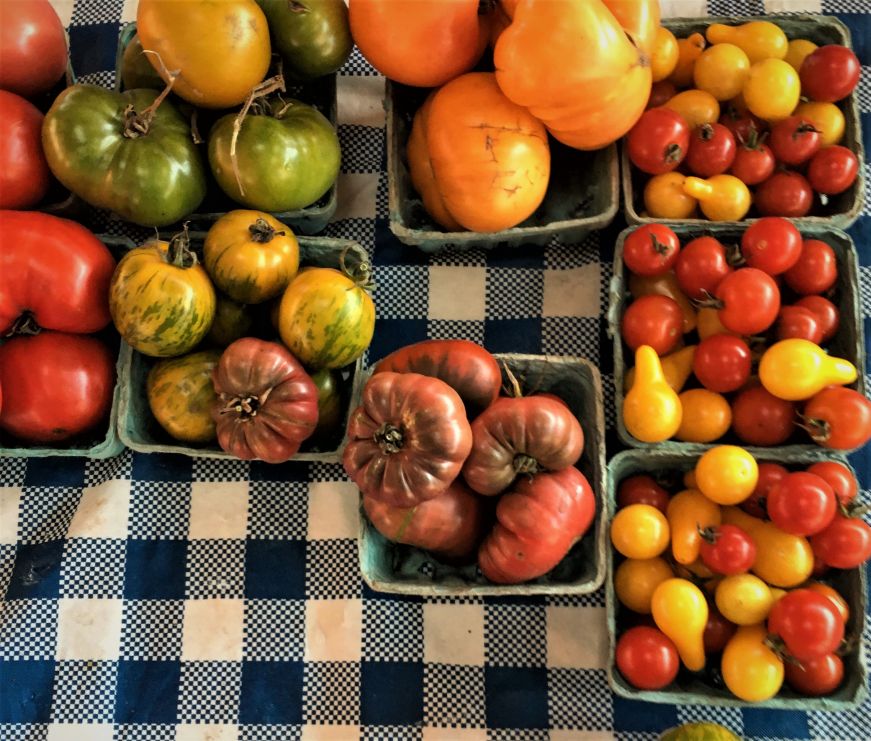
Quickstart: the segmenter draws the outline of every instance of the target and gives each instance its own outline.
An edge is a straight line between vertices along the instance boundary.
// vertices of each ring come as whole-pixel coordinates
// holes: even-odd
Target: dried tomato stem
[[[10,337],[18,335],[36,335],[40,333],[42,328],[37,323],[34,316],[31,312],[26,311],[15,321],[11,329],[5,336]]]
[[[263,217],[258,217],[254,223],[249,226],[249,231],[253,242],[260,243],[268,243],[276,236],[282,236],[287,233],[284,231],[276,231]]]
[[[401,429],[389,423],[385,423],[373,434],[373,439],[380,447],[383,453],[388,454],[393,454],[398,452],[403,448],[404,438]]]
[[[142,53],[156,56],[161,66],[161,73],[168,78],[166,86],[153,102],[138,114],[132,105],[128,105],[124,111],[125,121],[123,135],[127,138],[135,139],[148,133],[152,122],[158,108],[170,93],[181,71],[180,69],[171,71],[167,69],[159,53],[146,49]]]
[[[357,251],[354,245],[348,245],[341,253],[339,259],[340,268],[342,272],[354,281],[354,288],[361,288],[368,291],[374,290],[375,286],[371,279],[371,266],[367,259],[362,259],[357,265],[352,268],[348,266],[346,259],[347,254],[352,250]]]
[[[514,458],[513,465],[514,469],[517,474],[524,474],[533,475],[542,470],[536,459],[526,454],[517,454]]]
[[[188,222],[184,222],[182,231],[172,236],[168,246],[166,258],[168,263],[174,266],[182,268],[188,268],[198,265],[198,260],[197,256],[190,248],[190,240],[188,226]]]

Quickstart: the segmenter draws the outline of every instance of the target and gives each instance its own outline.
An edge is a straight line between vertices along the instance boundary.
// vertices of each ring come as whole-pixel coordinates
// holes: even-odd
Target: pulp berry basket
[[[596,151],[586,152],[570,148],[550,138],[551,162],[550,182],[543,202],[534,214],[518,226],[494,233],[460,232],[444,232],[429,216],[411,182],[406,154],[406,146],[415,112],[422,104],[429,90],[402,85],[388,80],[386,86],[389,221],[391,230],[400,241],[430,253],[439,252],[449,248],[460,250],[516,247],[525,244],[545,245],[556,235],[568,242],[580,241],[589,232],[607,227],[615,217],[619,201],[617,149],[615,144]]]
[[[318,201],[303,208],[290,211],[271,213],[276,218],[301,234],[313,235],[322,231],[335,213],[338,203],[336,183]],[[331,74],[306,83],[295,85],[288,84],[286,95],[316,107],[329,121],[333,127],[337,128],[337,95],[336,74]],[[207,229],[228,211],[246,207],[237,203],[224,194],[212,176],[207,177],[207,195],[197,211],[186,219],[192,229]],[[117,48],[115,84],[117,90],[122,90],[121,69],[124,51],[136,34],[136,23],[129,23],[121,29]],[[232,111],[201,111],[207,120],[200,119],[199,128],[201,135],[207,136],[210,121],[215,122],[217,118]],[[203,155],[205,162],[206,154],[204,146]]]
[[[865,349],[863,327],[860,315],[860,294],[856,248],[850,236],[841,230],[826,225],[812,224],[795,221],[804,238],[818,239],[832,246],[837,259],[838,278],[832,299],[840,311],[840,325],[836,335],[828,346],[829,354],[849,360],[859,371],[857,380],[852,386],[864,394]],[[626,238],[637,227],[633,226],[621,232],[616,243],[612,277],[609,288],[608,333],[613,340],[614,374],[617,432],[622,442],[629,446],[650,449],[654,447],[664,450],[705,450],[709,445],[671,441],[654,444],[641,442],[627,431],[622,416],[624,396],[624,377],[631,357],[627,358],[621,336],[620,325],[628,300],[628,281],[623,260],[623,249]],[[711,235],[725,244],[740,244],[741,237],[748,225],[743,223],[723,225],[706,222],[689,224],[670,224],[683,245],[698,237]],[[788,450],[819,449],[806,434],[798,430],[787,443]],[[728,443],[743,444],[730,432],[714,444]]]
[[[117,423],[120,405],[121,389],[123,382],[123,354],[119,349],[120,339],[111,325],[95,335],[108,345],[116,357],[116,379],[109,416],[102,425],[86,435],[73,439],[69,444],[57,447],[51,447],[47,445],[23,445],[18,441],[0,435],[0,457],[42,458],[47,457],[84,457],[96,459],[111,458],[123,451],[124,446],[117,432]],[[106,245],[117,259],[134,245],[128,238],[103,235],[96,236]]]
[[[850,616],[844,637],[854,648],[844,656],[844,680],[836,691],[826,697],[810,697],[796,693],[786,683],[775,697],[763,702],[751,703],[739,699],[704,673],[694,674],[682,668],[673,684],[659,691],[639,690],[628,683],[616,667],[615,652],[623,611],[616,597],[613,578],[619,556],[609,544],[607,551],[606,612],[610,646],[608,668],[608,681],[614,693],[622,697],[650,702],[689,705],[709,705],[807,711],[819,710],[836,711],[854,708],[863,702],[867,695],[868,672],[866,664],[864,643],[861,639],[866,622],[867,590],[865,567],[831,571],[832,576],[826,578],[843,596],[849,604]],[[698,455],[691,452],[644,451],[633,450],[619,453],[609,462],[606,499],[606,519],[610,522],[616,510],[616,494],[621,481],[632,475],[647,474],[655,477],[659,474],[683,473],[694,468]],[[822,450],[779,453],[769,459],[791,469],[802,469],[821,460],[837,460],[845,464],[847,459]],[[765,461],[764,453],[760,452],[757,460]]]
[[[146,393],[146,376],[158,360],[141,354],[122,342],[121,355],[121,388],[118,417],[119,435],[124,444],[135,451],[146,453],[171,453],[203,458],[236,459],[232,455],[220,449],[216,443],[206,446],[196,446],[174,440],[161,427],[151,412]],[[350,240],[310,237],[298,237],[301,267],[313,266],[339,268],[341,255],[348,249],[355,256],[346,260],[349,264],[366,259],[366,253],[360,245]],[[342,431],[346,429],[350,401],[355,378],[361,373],[362,359],[340,370],[342,378]],[[324,450],[306,449],[306,445],[293,457],[293,461],[311,461],[334,462],[338,461],[344,435],[343,431],[334,440],[334,445]],[[201,250],[205,233],[190,233],[193,250]]]
[[[736,25],[759,20],[769,21],[781,27],[789,39],[807,39],[819,45],[835,44],[851,47],[850,30],[835,17],[810,14],[791,14],[743,17],[665,18],[661,23],[678,38],[685,38],[696,32],[704,34],[706,28],[713,23]],[[853,185],[843,193],[830,197],[826,205],[815,204],[814,214],[795,219],[799,226],[831,226],[846,228],[856,221],[863,208],[864,174],[860,163],[859,174]],[[716,222],[698,218],[678,220],[656,219],[644,215],[643,192],[648,176],[631,166],[626,147],[622,145],[621,162],[624,209],[627,222],[631,224],[654,223],[680,223],[697,226],[706,226]],[[858,89],[845,99],[837,103],[845,118],[845,132],[842,144],[855,153],[861,164],[865,160],[858,103]],[[718,222],[730,225],[749,222],[756,218],[751,207],[751,216],[740,222]]]
[[[364,582],[377,592],[434,596],[537,595],[544,594],[561,595],[590,593],[601,586],[604,574],[605,529],[606,519],[603,515],[603,495],[605,484],[604,416],[600,378],[596,367],[581,358],[505,354],[494,356],[527,386],[541,392],[549,392],[564,400],[582,425],[585,441],[582,457],[576,465],[588,480],[596,498],[596,516],[586,535],[577,543],[559,565],[539,579],[519,585],[496,585],[486,580],[474,565],[459,567],[442,563],[423,550],[389,541],[378,532],[368,519],[361,503],[360,510],[359,561]],[[358,405],[368,374],[360,376],[355,388],[353,407]]]

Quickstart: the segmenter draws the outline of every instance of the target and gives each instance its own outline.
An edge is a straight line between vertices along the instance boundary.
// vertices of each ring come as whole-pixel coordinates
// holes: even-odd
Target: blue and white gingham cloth
[[[603,592],[580,598],[478,599],[399,599],[370,592],[361,582],[356,558],[357,494],[337,464],[291,464],[276,466],[127,453],[111,461],[0,459],[0,704],[0,740],[16,741],[355,739],[653,739],[664,729],[688,720],[716,720],[753,739],[866,739],[871,737],[871,702],[850,713],[829,714],[644,704],[613,697],[605,673],[607,646]],[[582,355],[600,365],[613,429],[611,346],[605,335],[606,289],[617,226],[575,245],[429,257],[394,240],[388,228],[384,141],[383,82],[356,52],[339,76],[340,137],[343,149],[339,211],[327,234],[358,239],[373,255],[377,273],[377,325],[370,360],[425,337],[467,337],[481,342],[491,351]],[[111,86],[119,25],[134,19],[136,0],[53,0],[70,32],[74,68],[82,80]],[[671,15],[734,14],[809,10],[837,14],[852,30],[854,45],[864,65],[871,65],[871,3],[863,0],[665,0],[664,11]],[[871,336],[871,209],[850,230],[859,248],[866,338]],[[867,150],[871,151],[871,68],[864,66],[859,91]],[[868,449],[852,458],[866,491],[871,477]]]

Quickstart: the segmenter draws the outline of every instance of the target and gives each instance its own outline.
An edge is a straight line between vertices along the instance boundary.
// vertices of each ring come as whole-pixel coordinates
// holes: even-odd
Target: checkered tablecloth
[[[394,599],[370,592],[361,582],[356,557],[357,493],[338,465],[231,463],[126,453],[111,461],[0,459],[0,667],[0,739],[33,741],[347,739],[653,739],[665,728],[694,719],[716,720],[752,739],[866,739],[871,737],[871,702],[850,713],[828,714],[652,705],[615,698],[608,689],[604,670],[607,650],[603,592],[580,598],[480,599]],[[583,355],[600,365],[613,429],[611,347],[605,335],[606,292],[617,225],[578,244],[428,257],[396,241],[388,230],[382,97],[384,83],[356,52],[339,77],[340,136],[343,152],[339,210],[327,233],[360,240],[376,264],[378,320],[370,360],[425,337],[468,337],[495,351]],[[111,86],[119,25],[135,18],[136,0],[53,0],[70,32],[73,64],[80,79]],[[871,60],[871,1],[855,0],[680,0],[663,4],[669,15],[739,14],[809,10],[837,14],[852,30],[855,48],[867,66]],[[871,212],[868,208],[851,232],[860,250],[865,334],[871,337]],[[871,68],[865,66],[859,91],[867,149],[871,151]],[[852,458],[866,490],[871,479],[868,450]]]

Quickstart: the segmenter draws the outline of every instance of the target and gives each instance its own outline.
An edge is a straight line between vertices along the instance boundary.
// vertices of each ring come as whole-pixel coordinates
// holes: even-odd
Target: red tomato
[[[858,175],[859,166],[858,159],[854,153],[845,147],[834,145],[821,150],[814,155],[808,167],[808,179],[812,187],[820,193],[827,195],[834,195],[844,192],[854,183]]]
[[[699,554],[704,564],[716,574],[731,575],[746,573],[752,568],[756,557],[756,544],[750,535],[742,529],[734,525],[726,524],[703,530]]]
[[[686,157],[690,144],[690,129],[684,118],[676,112],[666,108],[653,108],[645,111],[627,136],[626,145],[630,159],[634,165],[644,172],[650,174],[661,174],[675,170]]]
[[[824,530],[833,521],[837,507],[837,501],[833,490],[825,480],[811,473],[805,472],[795,472],[789,474],[769,490],[766,500],[766,505],[769,518],[782,530],[794,535],[809,536]]]
[[[623,259],[625,264],[632,272],[643,276],[652,277],[657,276],[669,271],[677,260],[680,249],[679,239],[672,229],[664,225],[658,224],[642,225],[632,231],[624,241],[623,252]]]
[[[846,506],[855,499],[858,493],[858,483],[854,474],[845,464],[837,461],[821,461],[810,466],[807,471],[818,476],[826,481],[832,488],[840,504]]]
[[[754,198],[754,203],[758,211],[763,215],[773,215],[795,218],[804,216],[808,214],[813,204],[813,191],[807,180],[800,173],[788,171],[778,171],[758,186]]]
[[[737,625],[727,620],[719,611],[714,604],[708,604],[708,618],[703,635],[703,640],[705,653],[720,653],[737,630]]]
[[[819,392],[806,403],[803,412],[803,424],[816,443],[828,448],[848,450],[860,447],[871,439],[871,402],[860,393],[850,388],[830,386]]]
[[[693,358],[693,373],[704,387],[718,393],[726,393],[741,388],[749,379],[751,371],[751,354],[747,343],[739,337],[725,334],[716,334],[706,338],[699,343]]]
[[[818,317],[811,310],[798,306],[782,306],[778,316],[776,328],[776,336],[778,340],[793,338],[805,339],[816,344],[821,344],[823,335]]]
[[[802,254],[802,236],[796,227],[786,219],[779,217],[764,217],[749,226],[742,235],[741,244],[742,253],[748,266],[759,269],[773,276],[784,272],[796,264]]]
[[[4,402],[0,416],[0,429],[17,438],[30,443],[56,443],[68,440],[93,428],[105,420],[111,407],[115,377],[115,359],[103,342],[94,337],[56,332],[44,331],[36,335],[13,337],[0,346],[0,386],[4,391]]]
[[[779,464],[761,461],[758,465],[758,475],[757,484],[752,494],[740,504],[740,508],[752,516],[762,519],[767,519],[766,500],[770,489],[788,475],[787,469]]]
[[[661,357],[674,349],[682,334],[683,319],[681,310],[676,302],[669,297],[657,295],[646,295],[635,299],[625,311],[621,324],[621,333],[625,342],[633,351],[642,345],[650,345]]]
[[[708,235],[691,240],[678,255],[675,265],[675,274],[681,290],[691,299],[702,300],[714,294],[720,282],[734,270],[727,261],[726,248],[715,238]]]
[[[816,578],[819,578],[825,575],[830,571],[830,568],[815,552],[814,557],[814,562],[811,575]]]
[[[817,239],[808,239],[803,242],[801,254],[794,266],[784,273],[784,279],[789,287],[798,294],[804,295],[824,293],[834,286],[838,276],[837,259],[833,249],[826,243]]]
[[[0,90],[0,209],[26,209],[35,205],[46,195],[50,182],[50,172],[42,149],[41,134],[43,115],[39,110],[23,98],[12,93]]]
[[[849,569],[863,565],[871,556],[871,528],[863,521],[855,517],[846,517],[838,513],[831,524],[824,530],[810,538],[810,544],[816,557],[830,568]]]
[[[753,145],[747,144],[742,144],[737,147],[735,158],[730,169],[730,173],[744,182],[748,186],[757,185],[768,179],[774,172],[776,164],[773,152],[767,144],[758,142]]]
[[[715,294],[721,307],[719,311],[719,318],[724,327],[732,332],[747,336],[764,332],[774,323],[780,308],[780,293],[777,284],[771,276],[760,270],[748,267],[739,269],[728,275],[718,285]]]
[[[759,140],[759,135],[766,130],[767,126],[763,120],[758,118],[748,111],[740,112],[730,103],[720,116],[719,123],[725,126],[732,132],[737,144],[748,144]]]
[[[804,163],[820,150],[821,142],[820,132],[810,121],[797,115],[793,115],[774,125],[770,132],[769,144],[777,160],[785,164],[794,166]]]
[[[822,334],[821,343],[826,343],[832,339],[836,334],[840,323],[840,314],[838,308],[829,300],[821,296],[815,295],[810,295],[802,298],[793,305],[808,309],[816,315]]]
[[[836,654],[832,653],[799,663],[789,662],[784,662],[785,680],[796,692],[808,696],[820,696],[830,694],[842,684],[844,673],[843,660]]]
[[[0,63],[0,89],[10,91],[25,97],[32,97],[48,91],[64,74],[67,63],[67,49],[64,28],[49,0],[17,0],[0,3]]]
[[[621,482],[618,489],[617,497],[618,509],[634,504],[646,504],[656,507],[665,515],[670,498],[669,493],[650,476],[642,474],[629,477]]]
[[[800,75],[802,94],[813,100],[823,102],[836,102],[848,96],[858,84],[861,68],[858,58],[851,50],[843,46],[834,44],[819,47],[805,58],[800,69]]]
[[[820,594],[831,600],[833,604],[836,608],[845,624],[848,622],[850,612],[848,603],[840,593],[832,587],[821,582],[810,582],[805,587]]]
[[[774,604],[768,618],[767,625],[769,633],[780,637],[784,644],[789,655],[800,661],[811,660],[831,653],[838,649],[844,636],[844,623],[837,609],[827,597],[811,590],[801,588],[792,590]]]
[[[705,178],[724,173],[730,168],[736,156],[736,148],[735,137],[727,127],[719,123],[701,125],[694,130],[690,137],[689,150],[686,157],[686,163],[692,173]]]
[[[790,438],[794,431],[796,420],[794,403],[774,396],[760,385],[754,385],[740,392],[732,402],[732,429],[740,440],[748,445],[767,446],[780,445]]]
[[[671,683],[677,675],[680,665],[679,655],[672,641],[655,627],[638,626],[625,631],[618,640],[615,653],[617,667],[629,683],[636,688],[646,690],[656,690],[661,689]]]
[[[656,108],[665,104],[669,100],[677,94],[677,89],[672,81],[666,80],[662,80],[654,83],[651,88],[651,93],[646,108],[651,109]]]

